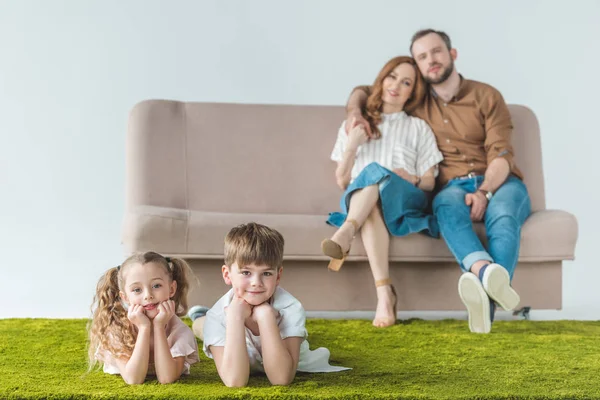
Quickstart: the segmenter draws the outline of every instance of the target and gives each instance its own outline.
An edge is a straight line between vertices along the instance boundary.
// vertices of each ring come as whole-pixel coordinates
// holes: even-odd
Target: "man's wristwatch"
[[[478,191],[482,193],[486,198],[488,202],[490,201],[493,195],[492,192],[481,189],[478,189]]]

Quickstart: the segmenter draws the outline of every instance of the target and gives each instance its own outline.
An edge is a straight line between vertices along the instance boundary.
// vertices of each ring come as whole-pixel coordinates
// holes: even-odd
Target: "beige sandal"
[[[328,268],[329,269],[336,272],[340,270],[350,250],[350,245],[348,249],[345,254],[340,245],[334,241],[330,239],[324,239],[321,244],[323,254],[327,256],[332,258],[329,263]],[[354,230],[353,238],[359,228],[357,221],[353,219],[348,219],[343,223],[349,222],[353,224]]]
[[[391,289],[394,299],[393,313],[394,315],[393,320],[387,320],[385,324],[379,327],[387,327],[392,326],[395,324],[397,317],[397,294],[393,285],[390,278],[375,281],[375,286],[378,287],[389,285]]]

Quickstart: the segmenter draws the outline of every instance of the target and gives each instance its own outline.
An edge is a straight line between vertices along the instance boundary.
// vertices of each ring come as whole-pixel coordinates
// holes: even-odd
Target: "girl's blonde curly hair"
[[[97,363],[96,352],[100,349],[110,352],[114,357],[129,359],[133,351],[137,335],[134,325],[128,320],[127,311],[124,307],[120,297],[120,292],[124,284],[124,275],[129,267],[136,264],[144,265],[154,263],[164,267],[171,280],[177,282],[177,289],[172,299],[175,303],[176,314],[181,317],[188,311],[187,296],[189,289],[189,280],[193,275],[189,266],[183,259],[166,257],[154,252],[146,252],[132,255],[124,261],[122,265],[107,270],[98,282],[92,306],[92,317],[88,325],[89,342],[88,355],[89,371],[93,369]]]

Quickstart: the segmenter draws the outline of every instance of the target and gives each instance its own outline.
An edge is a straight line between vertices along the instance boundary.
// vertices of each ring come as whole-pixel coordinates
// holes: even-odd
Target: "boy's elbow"
[[[276,379],[271,381],[271,384],[277,386],[287,386],[291,384],[293,382],[294,378],[295,377],[289,377],[291,378],[280,379]]]
[[[160,384],[170,384],[175,382],[179,377],[174,376],[172,377],[158,377],[157,375],[157,379]]]

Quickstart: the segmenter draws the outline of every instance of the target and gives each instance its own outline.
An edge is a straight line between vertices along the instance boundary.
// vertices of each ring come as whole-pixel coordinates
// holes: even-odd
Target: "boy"
[[[190,309],[189,315],[194,321],[193,328],[196,335],[204,341],[203,349],[207,356],[214,359],[219,374],[226,387],[241,387],[247,384],[251,369],[264,372],[272,385],[289,385],[293,380],[297,370],[307,372],[330,372],[348,369],[328,365],[329,351],[323,347],[311,352],[306,339],[305,312],[299,301],[286,291],[278,286],[282,273],[284,240],[280,232],[254,222],[234,227],[226,236],[224,252],[225,263],[222,267],[222,275],[226,284],[233,287],[203,316],[205,309],[197,306]]]

